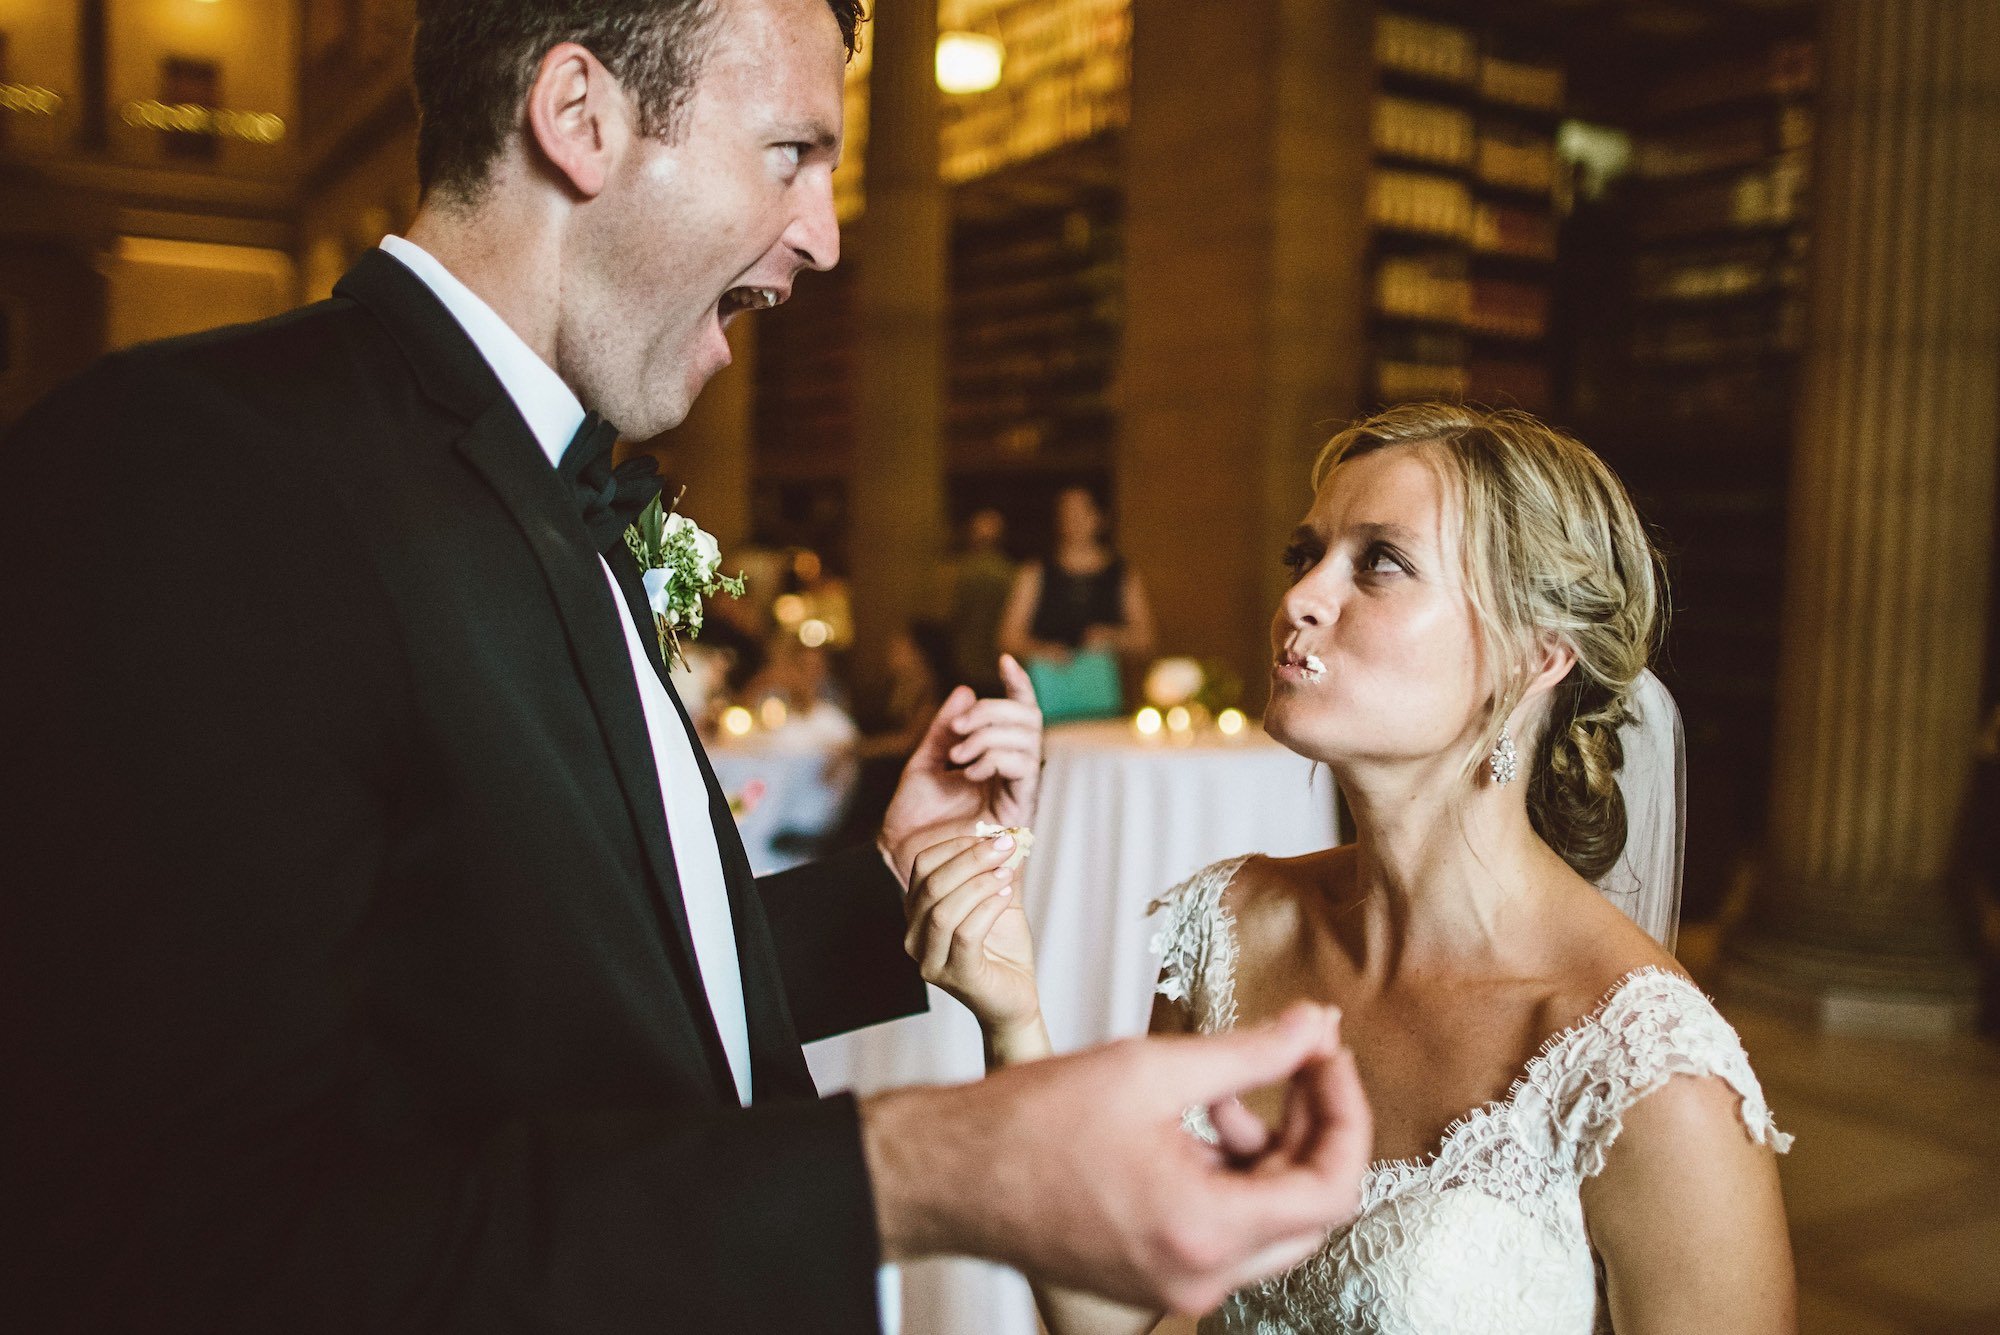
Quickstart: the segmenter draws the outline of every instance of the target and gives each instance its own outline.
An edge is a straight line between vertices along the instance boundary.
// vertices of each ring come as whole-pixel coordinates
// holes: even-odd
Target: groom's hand
[[[1372,1141],[1370,1114],[1349,1053],[1338,1046],[1335,1016],[1301,1005],[1271,1024],[1215,1036],[1136,1039],[1006,1070],[976,1085],[888,1092],[863,1104],[863,1136],[886,1259],[958,1252],[1004,1261],[1037,1278],[1127,1303],[1191,1314],[1211,1310],[1234,1290],[1300,1263],[1356,1212]],[[1275,1135],[1232,1125],[1226,1146],[1205,1145],[1181,1129],[1184,1107],[1227,1105],[1237,1094],[1282,1080],[1292,1086],[1285,1124]]]
[[[880,847],[905,886],[910,886],[917,852],[951,837],[971,834],[974,825],[981,820],[1004,826],[1031,827],[1036,814],[1042,761],[1042,717],[1028,673],[1009,655],[999,661],[1006,697],[979,700],[969,688],[959,687],[946,700],[907,765],[884,820]]]

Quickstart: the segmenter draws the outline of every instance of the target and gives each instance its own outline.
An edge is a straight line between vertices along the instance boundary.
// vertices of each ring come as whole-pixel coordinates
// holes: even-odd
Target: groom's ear
[[[612,162],[630,137],[629,106],[623,89],[596,55],[577,43],[561,43],[545,53],[527,93],[524,108],[525,129],[552,173],[581,199],[596,198],[609,179]]]

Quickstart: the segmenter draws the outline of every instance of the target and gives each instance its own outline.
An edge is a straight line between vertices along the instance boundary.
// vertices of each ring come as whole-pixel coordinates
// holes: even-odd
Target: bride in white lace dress
[[[1673,708],[1647,672],[1663,604],[1655,555],[1620,483],[1588,449],[1523,415],[1428,404],[1390,410],[1336,437],[1321,460],[1316,497],[1285,558],[1293,579],[1273,623],[1274,687],[1264,726],[1276,740],[1332,769],[1355,825],[1354,844],[1295,859],[1237,858],[1205,870],[1165,897],[1154,1032],[1218,1031],[1271,1016],[1302,998],[1336,1005],[1375,1112],[1375,1153],[1358,1215],[1294,1270],[1239,1292],[1201,1322],[1202,1332],[1559,1335],[1791,1331],[1795,1288],[1773,1153],[1786,1148],[1736,1035],[1656,939],[1619,911],[1646,900],[1650,929],[1669,944],[1678,901],[1677,749],[1640,744]],[[993,843],[959,840],[921,858],[909,943],[929,975],[979,1014],[996,1065],[1046,1055],[1026,923]],[[1279,1093],[1189,1114],[1189,1127],[1227,1156],[1297,1132]],[[1053,1335],[1147,1331],[1158,1319],[1083,1295],[1037,1287]],[[1627,789],[1644,796],[1647,823],[1627,857]]]

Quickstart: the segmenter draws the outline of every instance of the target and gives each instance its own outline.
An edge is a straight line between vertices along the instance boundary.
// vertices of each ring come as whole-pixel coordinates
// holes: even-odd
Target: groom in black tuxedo
[[[952,697],[908,770],[878,847],[753,881],[722,795],[655,654],[639,573],[619,538],[647,480],[609,465],[614,423],[643,438],[674,424],[728,353],[722,326],[838,258],[829,176],[839,153],[842,61],[858,20],[855,0],[442,0],[421,4],[416,59],[425,206],[410,233],[365,256],[326,302],[271,321],[116,354],[30,412],[5,441],[0,523],[6,653],[4,741],[17,792],[0,838],[6,1108],[0,1196],[15,1227],[0,1254],[0,1303],[10,1330],[873,1331],[878,1261],[954,1250],[989,1256],[1126,1299],[1193,1309],[1307,1251],[1349,1209],[1366,1151],[1366,1113],[1317,1016],[1222,1039],[1149,1044],[1055,1060],[963,1089],[818,1099],[799,1043],[922,1009],[925,990],[902,950],[904,888],[918,852],[983,820],[1032,820],[1041,723],[1017,668],[1009,700]],[[1299,1111],[1283,1138],[1236,1131],[1226,1154],[1197,1152],[1175,1128],[1179,1108],[1290,1077]]]

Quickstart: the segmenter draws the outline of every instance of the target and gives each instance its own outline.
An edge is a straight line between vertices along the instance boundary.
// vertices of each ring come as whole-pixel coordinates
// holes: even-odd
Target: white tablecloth
[[[725,795],[734,803],[754,780],[765,785],[764,797],[736,821],[754,875],[761,876],[788,869],[803,859],[799,853],[782,851],[778,844],[787,837],[810,839],[830,832],[843,815],[856,775],[851,748],[855,733],[851,724],[828,705],[826,716],[796,720],[775,731],[760,731],[743,738],[719,738],[707,748],[710,760]]]
[[[1289,857],[1336,843],[1333,783],[1323,772],[1315,781],[1309,763],[1254,732],[1232,740],[1210,732],[1191,744],[1139,739],[1125,723],[1085,723],[1051,729],[1035,851],[1023,889],[1033,929],[1044,1009],[1057,1050],[1066,1051],[1145,1031],[1157,969],[1146,906],[1156,897],[1211,862],[1249,851]],[[984,1074],[978,1028],[969,1011],[933,988],[930,1013],[809,1046],[807,1057],[822,1091],[850,1088],[865,1093],[907,1084],[967,1081]],[[1034,1335],[1037,1325],[1028,1285],[1010,1269],[968,1260],[935,1260],[904,1267],[903,1335]]]

